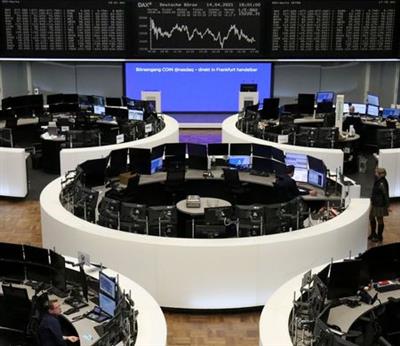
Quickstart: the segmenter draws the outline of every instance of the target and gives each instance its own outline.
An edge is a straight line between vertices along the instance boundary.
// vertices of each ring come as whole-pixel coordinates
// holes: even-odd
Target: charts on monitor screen
[[[399,59],[400,0],[310,0],[216,1],[193,0],[181,1],[93,0],[72,1],[67,0],[0,0],[0,58],[83,58],[92,59],[105,58],[128,59],[197,59],[201,58],[218,59],[340,59],[348,58],[371,59]]]

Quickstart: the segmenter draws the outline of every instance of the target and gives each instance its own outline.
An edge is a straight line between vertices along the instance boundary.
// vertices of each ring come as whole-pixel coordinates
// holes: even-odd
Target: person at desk
[[[384,222],[383,218],[388,215],[390,210],[389,205],[389,188],[388,183],[386,179],[386,169],[378,167],[375,170],[375,180],[372,191],[371,196],[371,205],[369,217],[370,221],[371,233],[368,239],[374,242],[383,241]],[[375,231],[377,226],[377,232]]]
[[[283,201],[289,201],[298,196],[303,195],[307,195],[316,196],[318,191],[312,190],[305,192],[301,192],[298,188],[296,181],[292,178],[294,174],[295,168],[293,165],[288,165],[286,169],[286,174],[277,176],[277,179],[274,185],[278,193],[281,197]]]
[[[39,338],[41,346],[67,346],[67,340],[73,343],[77,342],[80,339],[76,336],[63,336],[61,327],[60,322],[58,319],[62,312],[60,303],[56,300],[50,300],[48,304],[48,310],[43,316],[40,323],[39,328]]]

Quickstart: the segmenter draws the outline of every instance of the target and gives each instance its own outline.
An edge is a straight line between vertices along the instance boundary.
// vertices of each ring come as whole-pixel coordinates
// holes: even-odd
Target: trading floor
[[[246,346],[259,345],[259,337],[258,328],[261,309],[230,312],[190,313],[163,310],[166,316],[168,332],[168,345],[227,345],[231,346],[240,345]],[[29,244],[38,246],[42,246],[40,219],[40,209],[39,202],[35,200],[10,200],[2,199],[0,203],[0,241]],[[400,241],[400,236],[396,230],[396,226],[400,220],[400,202],[392,201],[392,212],[386,219],[386,224],[383,244]],[[206,131],[181,130],[180,135],[191,138],[200,138],[208,135],[219,136],[219,130]],[[369,171],[359,176],[360,181],[365,181],[373,172]],[[376,246],[380,244],[370,243],[369,246]]]

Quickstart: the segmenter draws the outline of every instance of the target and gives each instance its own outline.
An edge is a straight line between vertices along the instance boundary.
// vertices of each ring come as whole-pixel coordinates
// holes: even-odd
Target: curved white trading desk
[[[139,148],[151,148],[166,143],[170,143],[179,142],[179,126],[176,120],[166,115],[163,115],[165,126],[161,131],[151,136],[141,139],[129,142],[104,146],[81,148],[62,149],[60,153],[60,164],[61,176],[65,175],[68,171],[73,170],[81,163],[87,160],[102,158],[107,156],[113,150],[132,147]]]
[[[167,346],[167,331],[166,320],[160,307],[151,295],[143,288],[133,281],[122,275],[110,269],[103,269],[104,273],[112,277],[118,276],[119,281],[119,285],[126,293],[130,292],[135,305],[134,308],[139,312],[137,316],[138,332],[135,346]],[[85,346],[85,341],[84,336],[90,335],[93,328],[93,323],[87,319],[83,319],[73,323],[80,337],[82,346]],[[98,279],[98,268],[85,266],[85,272],[90,275]],[[77,315],[82,314],[79,311]],[[72,314],[69,318],[74,316]],[[71,258],[66,259],[71,260]]]
[[[365,251],[367,247],[368,215],[369,199],[353,199],[347,209],[339,216],[327,222],[298,231],[257,237],[221,239],[199,239],[165,238],[128,233],[110,229],[88,222],[73,215],[62,206],[59,199],[61,188],[60,177],[49,184],[43,191],[40,198],[43,246],[50,248],[56,247],[59,252],[73,256],[80,250],[90,254],[93,261],[104,263],[134,280],[152,294],[161,306],[177,308],[204,309],[239,308],[264,305],[269,296],[281,285],[291,277],[310,268],[348,255],[349,251],[356,253]]]
[[[0,196],[15,197],[25,197],[28,193],[28,183],[26,159],[26,154],[25,149],[19,148],[6,148],[0,147]]]
[[[342,150],[338,149],[334,149],[310,147],[299,146],[287,144],[280,144],[262,139],[246,134],[239,130],[236,126],[238,119],[238,114],[229,117],[222,122],[222,143],[254,143],[273,146],[278,148],[286,152],[296,153],[309,155],[323,160],[328,169],[332,172],[336,172],[338,170],[343,171],[344,159],[344,154]]]

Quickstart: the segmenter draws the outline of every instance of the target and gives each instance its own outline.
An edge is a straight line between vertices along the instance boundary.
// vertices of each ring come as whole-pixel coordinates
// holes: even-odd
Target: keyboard
[[[375,285],[375,290],[380,293],[387,292],[400,289],[400,284],[398,283],[394,283],[392,284],[388,284],[384,286]]]
[[[79,312],[79,309],[75,307],[72,307],[63,312],[64,315],[69,315],[74,313]]]

